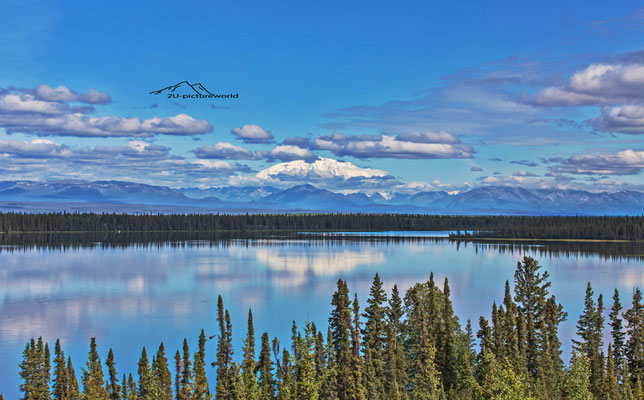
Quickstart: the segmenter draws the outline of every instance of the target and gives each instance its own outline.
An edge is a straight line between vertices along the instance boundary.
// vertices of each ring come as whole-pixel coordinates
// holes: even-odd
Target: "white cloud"
[[[614,153],[609,153],[582,155],[573,156],[568,158],[552,158],[547,161],[560,164],[549,168],[551,172],[583,175],[635,175],[640,173],[644,168],[644,151],[635,151],[630,149]]]
[[[346,136],[337,132],[331,136],[320,136],[313,141],[312,149],[327,150],[339,156],[352,156],[358,158],[385,158],[418,159],[467,158],[471,158],[474,151],[471,146],[465,144],[445,131],[436,133],[431,132],[402,134],[395,137],[388,135],[358,136]]]
[[[283,161],[302,160],[316,160],[318,157],[307,150],[297,146],[291,145],[279,145],[274,148],[265,155],[269,159],[275,159]]]
[[[608,108],[602,110],[602,116],[592,121],[593,126],[601,130],[631,134],[644,134],[644,106],[640,105],[626,105],[623,106]]]
[[[232,128],[232,134],[233,134],[247,143],[268,143],[273,141],[273,135],[269,132],[257,125],[249,124],[251,125],[244,125],[240,128]]]
[[[80,102],[90,104],[107,104],[111,102],[111,99],[108,93],[97,91],[91,88],[89,90],[87,94],[79,94],[62,85],[56,88],[52,88],[46,85],[39,85],[33,91],[37,98],[43,100],[50,102]]]
[[[193,151],[198,158],[217,159],[253,160],[259,158],[259,155],[251,152],[251,151],[239,146],[224,142],[218,142],[213,145],[209,145],[198,148]]]

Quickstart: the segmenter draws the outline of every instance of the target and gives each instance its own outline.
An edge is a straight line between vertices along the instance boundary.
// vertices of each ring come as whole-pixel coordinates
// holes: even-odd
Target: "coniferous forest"
[[[91,338],[87,360],[71,361],[58,341],[51,346],[40,338],[30,340],[25,346],[20,367],[23,399],[90,400],[124,399],[251,399],[255,400],[320,399],[338,400],[367,399],[644,399],[644,305],[640,289],[633,290],[632,299],[622,299],[616,289],[610,300],[595,294],[589,281],[585,294],[583,314],[571,317],[550,291],[549,275],[533,258],[525,257],[516,267],[513,282],[505,282],[505,297],[491,305],[490,314],[474,322],[461,320],[454,314],[448,279],[436,283],[432,274],[427,281],[415,284],[402,294],[396,286],[387,294],[379,277],[375,275],[366,304],[360,304],[357,295],[352,295],[346,281],[340,279],[331,298],[332,309],[326,330],[318,328],[314,321],[293,322],[291,339],[285,342],[254,330],[252,310],[248,313],[248,325],[235,330],[237,335],[245,335],[242,349],[233,349],[231,317],[220,296],[217,307],[217,327],[206,327],[196,340],[185,339],[181,349],[166,349],[163,343],[142,349],[138,365],[120,366],[116,353],[99,354],[95,339]],[[577,329],[571,358],[564,360],[558,332],[560,323],[569,318],[577,318]],[[206,359],[206,346],[216,346],[216,359]],[[209,382],[206,376],[209,368],[215,368],[217,380]],[[137,373],[124,373],[120,369]]]
[[[504,238],[559,239],[624,240],[644,240],[644,217],[618,217],[540,216],[536,217],[514,216],[469,216],[402,214],[250,214],[190,214],[152,215],[73,213],[62,212],[46,214],[0,213],[0,232],[6,233],[49,232],[93,232],[210,231],[248,232],[259,231],[285,231],[289,232],[306,231],[408,231],[443,230],[458,231],[451,236],[461,238]]]

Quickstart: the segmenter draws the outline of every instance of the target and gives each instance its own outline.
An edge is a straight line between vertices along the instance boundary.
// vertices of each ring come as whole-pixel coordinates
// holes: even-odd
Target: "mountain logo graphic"
[[[200,83],[192,84],[187,81],[183,81],[176,84],[166,87],[162,89],[149,92],[149,94],[153,94],[172,93],[186,91],[193,93],[204,95],[214,95],[206,89],[204,85]]]
[[[227,94],[213,94],[201,83],[192,84],[187,81],[183,81],[158,90],[154,90],[148,93],[155,95],[163,94],[167,96],[167,98],[174,99],[185,99],[200,98],[204,99],[225,98],[238,98],[240,95],[231,93]]]

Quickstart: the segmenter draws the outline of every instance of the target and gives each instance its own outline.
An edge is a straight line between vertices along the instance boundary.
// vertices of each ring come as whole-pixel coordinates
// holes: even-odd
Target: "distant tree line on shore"
[[[133,232],[152,231],[229,231],[239,232],[262,231],[332,231],[443,230],[460,231],[452,236],[460,238],[519,238],[542,239],[595,239],[644,240],[644,217],[563,217],[559,216],[537,217],[511,216],[451,216],[439,215],[342,213],[332,214],[176,214],[169,215],[159,214],[116,214],[70,213],[63,212],[44,214],[12,213],[0,213],[0,232],[9,233],[40,232],[98,232],[121,231]]]
[[[603,295],[595,297],[590,281],[587,286],[583,313],[579,315],[571,359],[567,366],[562,359],[559,325],[569,317],[550,291],[549,276],[533,258],[525,257],[517,266],[512,287],[506,280],[503,301],[492,305],[490,318],[480,317],[476,331],[468,320],[463,326],[454,313],[447,279],[439,286],[431,275],[428,281],[415,284],[402,297],[396,285],[388,296],[379,277],[375,275],[365,309],[361,309],[357,295],[351,296],[346,281],[339,279],[331,300],[332,310],[324,333],[310,320],[300,328],[293,321],[290,345],[284,345],[264,331],[257,347],[252,313],[250,309],[241,356],[234,359],[231,318],[220,297],[217,305],[218,325],[212,338],[202,330],[192,354],[187,339],[170,360],[163,343],[151,354],[144,347],[134,374],[119,374],[114,352],[110,349],[103,365],[93,337],[85,366],[77,373],[70,358],[66,358],[59,341],[55,343],[52,356],[50,346],[40,338],[26,343],[20,368],[22,399],[89,400],[179,399],[316,400],[385,399],[389,400],[448,399],[595,399],[629,400],[644,398],[644,303],[639,289],[634,290],[631,307],[624,311],[619,294],[615,289],[607,321]],[[205,360],[208,341],[216,341],[216,360]],[[209,382],[206,375],[208,364],[216,368],[216,382]],[[610,329],[607,348],[604,342],[604,328]]]

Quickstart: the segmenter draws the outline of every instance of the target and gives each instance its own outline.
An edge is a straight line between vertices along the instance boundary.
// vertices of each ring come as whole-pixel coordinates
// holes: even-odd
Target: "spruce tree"
[[[232,359],[233,352],[231,332],[232,328],[228,311],[224,309],[223,300],[219,295],[217,310],[217,320],[219,327],[219,331],[216,360],[213,364],[217,369],[217,378],[215,395],[216,399],[230,399],[232,373],[228,372]]]
[[[57,339],[55,346],[54,357],[54,370],[53,374],[52,397],[55,400],[69,400],[69,381],[67,367],[64,352],[63,352],[60,344],[60,340]]]
[[[525,344],[520,342],[520,349],[525,351],[526,366],[529,374],[532,378],[536,380],[539,368],[540,349],[539,342],[539,327],[542,326],[543,312],[548,294],[548,289],[551,285],[548,279],[549,275],[547,271],[542,274],[539,271],[541,267],[537,261],[530,257],[524,257],[523,261],[518,263],[514,276],[514,281],[515,301],[518,305],[518,309],[525,323]]]
[[[457,358],[457,340],[456,338],[458,326],[458,321],[454,314],[452,303],[450,297],[450,289],[447,276],[444,280],[441,326],[436,357],[436,362],[443,384],[443,388],[447,391],[455,387],[457,380],[456,362]]]
[[[614,356],[611,343],[609,344],[608,349],[606,360],[606,381],[605,385],[607,398],[612,400],[621,398],[620,397],[618,379],[617,370],[616,372],[614,361]]]
[[[271,358],[271,350],[268,332],[263,332],[261,339],[261,348],[259,356],[258,368],[259,372],[259,380],[260,400],[273,400],[275,393],[275,384],[273,374],[273,362]]]
[[[209,400],[214,396],[210,393],[209,384],[206,376],[205,365],[205,352],[206,336],[204,331],[202,328],[198,342],[198,350],[194,355],[194,365],[193,363],[194,379],[192,400]]]
[[[573,346],[576,351],[584,355],[590,364],[590,378],[591,390],[595,396],[600,396],[602,392],[603,380],[603,371],[604,365],[601,354],[601,350],[603,343],[603,318],[601,315],[604,307],[600,305],[596,306],[593,297],[593,290],[590,282],[588,282],[585,295],[584,306],[584,310],[577,323],[577,335],[581,340],[573,340]]]
[[[351,363],[350,367],[351,375],[349,379],[349,395],[351,399],[360,400],[366,398],[366,392],[363,385],[363,376],[362,372],[363,362],[360,352],[360,323],[359,319],[360,315],[360,309],[357,294],[354,294],[353,307],[353,318],[351,332],[351,345],[352,349],[351,354]]]
[[[127,400],[139,400],[138,394],[137,393],[138,391],[137,384],[132,375],[133,374],[129,374],[128,379],[128,396]]]
[[[177,394],[178,399],[186,400],[191,398],[192,392],[192,380],[193,376],[191,368],[190,352],[188,343],[186,338],[184,338],[183,345],[183,352],[182,365],[180,385],[180,390],[178,396]]]
[[[81,380],[83,385],[84,400],[104,400],[109,398],[109,395],[104,386],[104,375],[99,355],[96,346],[96,339],[92,336],[90,343],[90,350],[88,354],[88,360],[86,363],[86,368],[83,368]]]
[[[22,361],[20,364],[20,376],[23,382],[20,386],[20,390],[23,394],[23,400],[32,400],[36,399],[35,395],[36,389],[36,373],[37,365],[36,361],[35,344],[34,339],[32,339],[25,347],[22,354]]]
[[[147,400],[149,399],[151,400],[156,391],[154,378],[152,372],[147,354],[146,348],[143,347],[141,355],[138,362],[138,374],[139,378],[138,383],[138,394],[139,398]]]
[[[379,275],[376,273],[374,277],[366,307],[363,316],[366,319],[362,333],[364,338],[363,343],[364,352],[369,354],[369,358],[365,357],[365,384],[369,399],[380,399],[384,397],[384,354],[386,342],[386,331],[387,297],[382,285]]]
[[[326,359],[325,373],[323,377],[320,385],[319,398],[322,400],[338,400],[338,369],[335,354],[335,347],[333,341],[333,333],[330,327],[328,327],[327,334],[327,342],[325,347]]]
[[[80,399],[81,395],[79,385],[73,365],[70,357],[68,357],[67,364],[67,372],[69,384],[68,387],[68,400],[76,400]]]
[[[441,391],[440,382],[440,374],[436,369],[434,358],[436,350],[434,345],[430,340],[426,325],[426,319],[424,312],[417,295],[414,295],[414,313],[418,314],[413,317],[415,324],[414,329],[417,330],[416,334],[418,338],[418,342],[415,349],[413,376],[411,384],[411,391],[410,398],[413,400],[428,399],[438,399]]]
[[[305,328],[305,335],[301,340],[299,348],[300,356],[295,365],[296,373],[298,379],[296,387],[296,397],[299,399],[306,399],[317,400],[319,396],[319,384],[316,378],[314,350],[315,342],[315,338],[313,335],[313,328],[312,323],[307,321]]]
[[[110,400],[117,400],[121,398],[121,387],[119,383],[117,371],[115,365],[115,360],[113,351],[110,347],[106,361],[106,365],[108,369],[108,377],[107,388],[109,395]]]
[[[169,368],[168,360],[165,353],[165,348],[162,341],[154,358],[155,360],[152,366],[152,372],[157,385],[163,395],[163,400],[172,400],[173,398],[172,375]]]
[[[182,396],[184,395],[181,390],[181,382],[183,374],[183,362],[181,357],[181,353],[177,350],[174,357],[175,363],[175,377],[174,384],[176,396],[177,400],[187,400]]]
[[[339,400],[347,400],[351,399],[352,356],[351,343],[352,320],[351,313],[351,302],[349,298],[349,293],[346,281],[339,279],[337,283],[337,291],[333,294],[331,303],[333,308],[329,320],[329,325],[331,329],[335,353],[335,358],[337,370],[337,392]]]
[[[242,373],[243,388],[244,398],[248,400],[257,400],[260,396],[260,392],[258,386],[256,372],[255,349],[255,338],[252,312],[249,308],[247,333],[243,347],[243,361],[241,365]]]
[[[566,384],[564,390],[567,395],[566,399],[583,400],[593,400],[594,397],[591,391],[590,378],[590,363],[586,355],[573,350],[569,368],[567,375]]]
[[[615,367],[618,370],[621,366],[621,361],[623,357],[625,334],[623,331],[623,322],[621,316],[622,307],[618,290],[615,287],[613,297],[613,304],[609,316],[609,324],[611,328],[612,347]]]
[[[628,335],[628,339],[625,346],[625,353],[628,361],[628,365],[631,375],[631,380],[634,385],[637,379],[641,381],[644,374],[644,305],[642,302],[642,293],[638,287],[634,290],[631,308],[624,313],[624,319],[626,322],[626,331]]]

